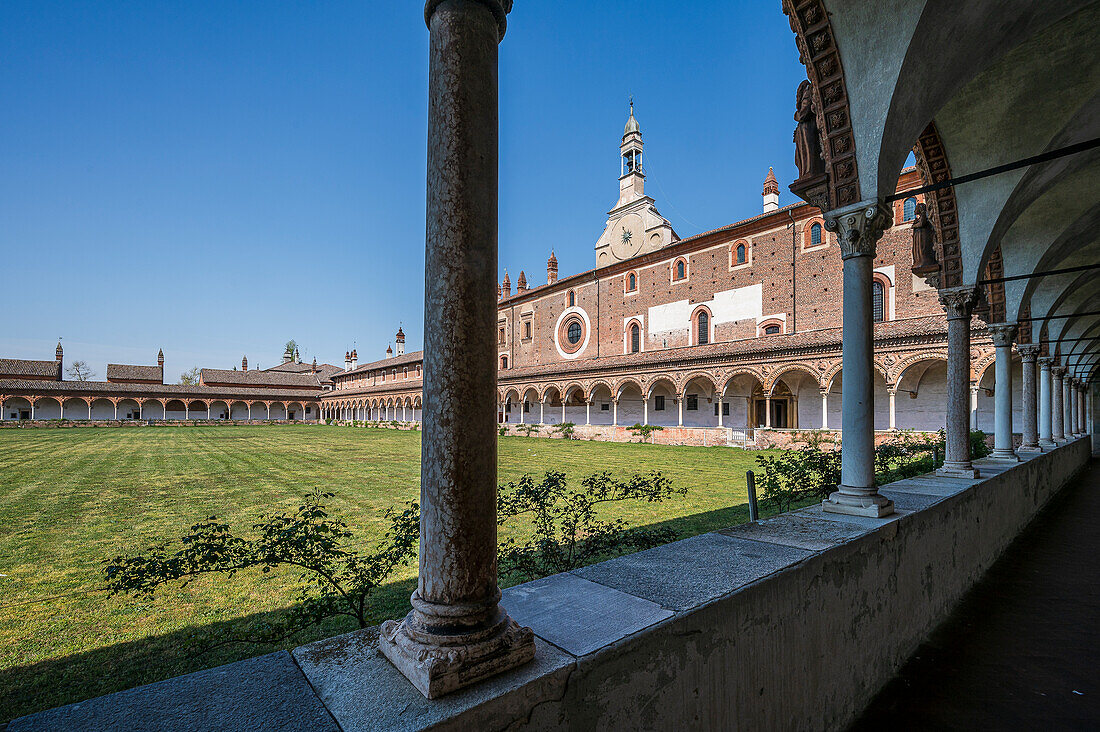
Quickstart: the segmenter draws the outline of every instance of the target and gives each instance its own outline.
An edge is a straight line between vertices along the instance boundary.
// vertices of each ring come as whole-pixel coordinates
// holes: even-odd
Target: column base
[[[1046,438],[1041,438],[1038,443],[1041,449],[1053,449],[1056,445],[1055,440]]]
[[[1019,456],[1012,449],[996,449],[996,447],[988,457],[988,459],[997,461],[1008,462],[1019,462],[1020,460]]]
[[[1038,454],[1044,452],[1042,445],[1038,444],[1033,445],[1021,445],[1016,451],[1017,453]]]
[[[945,462],[940,468],[936,470],[936,475],[951,478],[976,479],[980,477],[979,471],[973,467],[970,462],[961,463],[957,462]]]
[[[417,630],[414,611],[401,621],[387,621],[380,627],[379,650],[427,698],[434,699],[532,661],[535,655],[534,633],[530,628],[520,627],[499,605],[496,621],[487,629],[471,633],[443,635]]]
[[[893,514],[895,510],[893,501],[877,493],[862,495],[837,491],[822,501],[822,510],[831,513],[879,518]]]

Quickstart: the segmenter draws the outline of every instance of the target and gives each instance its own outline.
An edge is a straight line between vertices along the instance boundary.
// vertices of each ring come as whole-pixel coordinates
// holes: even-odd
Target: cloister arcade
[[[327,420],[373,422],[404,422],[419,423],[422,418],[422,397],[418,392],[394,396],[378,397],[358,396],[346,397],[342,396],[326,399],[320,404],[321,418]]]
[[[841,423],[842,363],[823,361],[817,364],[799,363],[764,364],[703,372],[640,374],[610,374],[589,380],[500,385],[498,389],[498,420],[504,424],[562,424],[607,426],[656,425],[668,427],[728,428],[736,432],[758,429],[838,429]],[[875,362],[874,387],[875,401],[874,430],[899,430],[936,431],[943,427],[946,392],[946,351],[941,348]],[[992,352],[975,349],[973,362],[976,369],[971,375],[973,401],[972,424],[991,430],[993,417]]]
[[[126,397],[31,395],[0,395],[0,417],[3,421],[28,420],[110,421],[129,420],[274,420],[297,421],[315,419],[320,405],[306,400],[291,401],[275,400],[198,399],[159,397]]]

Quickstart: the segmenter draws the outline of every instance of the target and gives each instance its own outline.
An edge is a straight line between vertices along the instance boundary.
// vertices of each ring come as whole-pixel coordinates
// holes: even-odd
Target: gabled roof
[[[15,359],[6,359],[0,358],[0,378],[50,378],[61,381],[62,361],[46,361]]]
[[[353,369],[344,373],[350,374],[380,369],[388,369],[401,367],[419,362],[423,360],[423,351],[419,350],[401,355],[383,359],[376,361],[360,365]]]
[[[158,366],[107,364],[107,381],[112,382],[141,381],[155,381],[163,384],[163,369]]]
[[[310,373],[289,373],[281,371],[241,371],[205,368],[200,370],[200,380],[203,385],[220,384],[289,388],[319,388],[320,382],[316,376]]]

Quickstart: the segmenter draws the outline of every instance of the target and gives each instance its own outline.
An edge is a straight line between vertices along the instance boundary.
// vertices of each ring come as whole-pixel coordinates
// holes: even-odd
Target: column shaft
[[[1062,410],[1063,420],[1063,434],[1066,439],[1071,438],[1073,434],[1072,399],[1072,383],[1071,378],[1067,375],[1063,377],[1062,390],[1063,406]]]
[[[1044,448],[1053,446],[1052,433],[1051,369],[1051,359],[1047,357],[1038,358],[1039,370],[1039,408],[1038,423],[1039,445]]]
[[[938,473],[951,477],[974,478],[979,475],[972,465],[970,447],[971,411],[968,404],[968,396],[970,392],[970,363],[971,311],[977,299],[976,288],[958,287],[940,291],[940,299],[947,313],[948,335],[947,395],[945,421],[945,452],[943,464]]]
[[[822,430],[828,430],[828,392],[821,390],[822,406]]]
[[[1064,394],[1063,381],[1064,367],[1054,365],[1051,369],[1052,379],[1052,440],[1061,441],[1065,440],[1064,423]]]
[[[389,621],[382,626],[379,648],[428,698],[437,697],[534,659],[532,630],[518,626],[498,603],[496,514],[497,441],[494,408],[497,378],[495,333],[496,317],[498,150],[498,49],[510,0],[429,0],[424,13],[430,29],[424,355],[423,389],[434,398],[425,403],[422,441],[421,526],[418,586],[412,597],[413,609],[403,621]]]
[[[1023,344],[1016,346],[1022,360],[1022,404],[1023,410],[1022,440],[1020,451],[1035,452],[1040,450],[1039,443],[1037,405],[1036,380],[1036,361],[1038,356],[1039,348],[1037,344]]]
[[[995,415],[994,448],[991,457],[995,459],[1015,461],[1019,459],[1013,448],[1012,397],[1012,345],[1016,330],[1015,324],[1002,323],[988,326],[996,349],[995,374]]]
[[[843,262],[843,325],[842,336],[843,360],[841,485],[823,504],[824,511],[879,517],[894,513],[893,502],[878,493],[875,486],[873,321],[872,304],[873,269],[876,243],[891,220],[892,210],[877,201],[862,203],[825,214],[826,229],[837,233]]]

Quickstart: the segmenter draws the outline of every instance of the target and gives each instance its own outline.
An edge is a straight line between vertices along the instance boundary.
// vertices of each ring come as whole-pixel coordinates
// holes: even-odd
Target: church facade
[[[556,256],[550,253],[545,283],[534,287],[520,271],[514,291],[507,271],[499,291],[497,331],[498,357],[498,416],[502,425],[571,423],[590,428],[582,435],[624,439],[629,425],[660,425],[687,442],[688,430],[709,429],[717,442],[748,439],[760,429],[839,429],[843,382],[841,344],[842,269],[839,245],[816,208],[802,202],[780,207],[778,182],[770,170],[765,180],[761,214],[682,240],[646,193],[642,133],[632,109],[621,140],[619,196],[595,245],[595,269],[559,278]],[[913,272],[913,223],[923,196],[904,196],[894,204],[894,222],[877,245],[873,287],[876,430],[942,428],[946,395],[946,318],[936,290]],[[339,373],[322,401],[322,415],[351,420],[417,420],[422,399],[421,353],[404,354],[402,333],[399,355]],[[992,416],[991,383],[994,348],[982,324],[975,319],[972,334],[972,423],[977,429]],[[898,192],[922,186],[915,167],[902,172]]]

